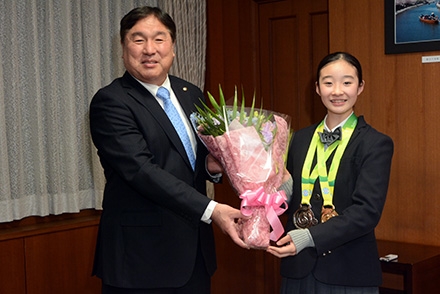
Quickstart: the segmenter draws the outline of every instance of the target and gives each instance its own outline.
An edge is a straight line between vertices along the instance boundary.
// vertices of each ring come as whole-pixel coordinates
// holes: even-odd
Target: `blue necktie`
[[[183,122],[177,110],[173,104],[170,98],[170,94],[168,90],[164,87],[160,87],[157,92],[157,97],[163,100],[164,104],[164,109],[167,115],[172,123],[180,138],[186,151],[188,157],[190,162],[194,171],[195,165],[195,156],[192,147],[190,139]]]

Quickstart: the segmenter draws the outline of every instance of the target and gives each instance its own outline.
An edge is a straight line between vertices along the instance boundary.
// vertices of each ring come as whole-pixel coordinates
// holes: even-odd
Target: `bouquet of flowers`
[[[290,118],[285,115],[261,109],[254,110],[255,96],[251,107],[244,107],[244,95],[243,95],[241,107],[237,107],[237,90],[236,88],[232,106],[226,106],[225,100],[221,87],[219,87],[220,99],[219,104],[208,91],[208,97],[214,109],[210,109],[206,104],[191,115],[191,120],[199,137],[211,153],[222,165],[232,185],[240,196],[242,213],[250,218],[238,221],[237,227],[240,236],[251,248],[264,249],[269,245],[270,240],[276,241],[284,231],[283,227],[278,217],[287,209],[286,196],[284,191],[277,191],[281,184],[285,167],[285,159],[289,138]]]

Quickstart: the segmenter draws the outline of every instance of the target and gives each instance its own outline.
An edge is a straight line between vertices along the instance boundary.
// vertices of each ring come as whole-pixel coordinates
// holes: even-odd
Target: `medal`
[[[324,206],[322,207],[321,216],[321,223],[323,223],[336,216],[338,216],[338,214],[335,210],[334,204],[330,206]]]
[[[310,202],[316,181],[319,177],[319,183],[323,199],[323,206],[321,212],[321,224],[338,215],[333,204],[333,194],[336,177],[344,152],[357,125],[357,118],[353,111],[352,114],[343,122],[341,122],[342,128],[342,134],[340,139],[326,148],[321,142],[319,133],[323,133],[325,128],[324,123],[325,118],[316,128],[315,132],[312,137],[305,159],[301,176],[301,190],[302,196],[300,208],[294,213],[293,222],[297,228],[307,228],[317,224],[317,221],[310,208]],[[326,163],[331,159],[330,166]]]
[[[297,209],[293,215],[293,222],[296,228],[301,229],[309,228],[310,227],[315,225],[319,222],[318,221],[315,217],[313,212],[311,209],[311,205],[305,204],[301,204],[299,208]]]

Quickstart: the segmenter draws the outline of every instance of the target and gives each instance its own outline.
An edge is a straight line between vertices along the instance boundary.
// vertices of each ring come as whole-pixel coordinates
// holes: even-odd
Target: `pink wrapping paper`
[[[238,221],[237,227],[239,234],[246,244],[255,249],[266,249],[271,240],[276,241],[283,233],[283,227],[278,217],[287,209],[286,197],[283,191],[277,192],[277,188],[281,185],[284,171],[284,156],[288,147],[289,126],[287,120],[278,115],[274,115],[273,122],[262,127],[269,128],[267,134],[274,136],[268,139],[269,145],[265,144],[254,126],[244,126],[235,120],[230,123],[227,132],[219,136],[203,135],[199,132],[199,136],[210,152],[222,165],[232,185],[242,199],[241,206],[242,213],[251,218]]]

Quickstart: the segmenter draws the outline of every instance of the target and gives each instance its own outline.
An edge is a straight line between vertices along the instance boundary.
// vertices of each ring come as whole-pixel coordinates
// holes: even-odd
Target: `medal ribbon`
[[[302,172],[301,186],[302,190],[302,204],[306,205],[310,205],[310,201],[314,185],[319,175],[321,191],[324,201],[323,206],[333,206],[333,196],[334,184],[336,176],[342,156],[346,148],[357,123],[357,117],[352,113],[350,117],[346,122],[342,128],[342,138],[331,145],[325,150],[324,145],[320,140],[318,132],[323,132],[324,126],[324,120],[320,123],[316,129],[307,153]],[[327,174],[326,162],[336,148],[336,151],[329,170],[329,173]],[[317,153],[317,163],[312,171],[312,165],[315,152]]]

